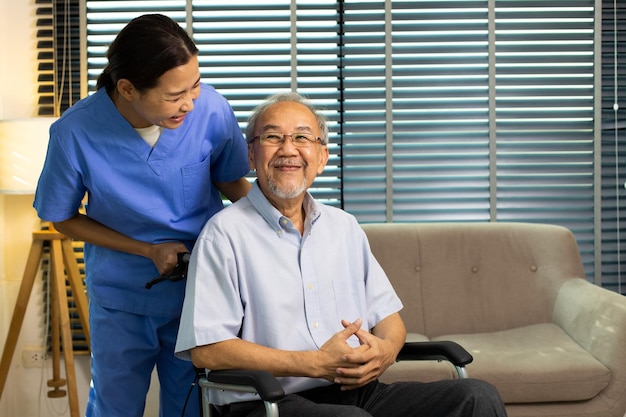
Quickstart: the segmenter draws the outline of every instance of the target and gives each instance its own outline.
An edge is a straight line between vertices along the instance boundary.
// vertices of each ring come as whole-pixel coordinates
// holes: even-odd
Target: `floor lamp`
[[[79,415],[71,330],[65,281],[67,276],[77,307],[81,324],[89,342],[89,331],[87,315],[87,300],[70,239],[50,227],[50,230],[38,230],[32,233],[32,241],[10,326],[0,362],[0,398],[4,388],[34,282],[43,258],[45,245],[49,247],[51,268],[48,277],[51,294],[51,338],[53,377],[47,384],[51,389],[48,395],[52,397],[68,396],[71,417],[78,417]],[[0,194],[33,194],[46,152],[49,126],[56,118],[31,118],[33,119],[0,120]],[[60,373],[61,347],[63,355],[66,379],[62,379]],[[67,391],[60,389],[67,384]]]

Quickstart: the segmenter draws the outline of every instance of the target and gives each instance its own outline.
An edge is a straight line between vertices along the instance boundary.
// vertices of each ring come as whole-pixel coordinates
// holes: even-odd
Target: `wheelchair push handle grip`
[[[166,281],[176,282],[181,280],[186,279],[188,267],[190,256],[190,252],[179,252],[177,255],[178,259],[176,264],[171,272],[162,274],[156,277],[145,285],[146,288],[149,289],[156,284],[161,282]]]

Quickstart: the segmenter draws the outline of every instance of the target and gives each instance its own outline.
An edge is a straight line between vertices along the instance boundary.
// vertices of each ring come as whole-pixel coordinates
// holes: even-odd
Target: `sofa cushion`
[[[460,344],[473,355],[474,361],[466,367],[470,377],[486,380],[497,387],[505,403],[524,403],[557,402],[586,400],[594,397],[607,386],[611,376],[610,370],[575,342],[557,325],[550,323],[543,323],[493,333],[448,335],[435,338],[432,340],[452,340]]]

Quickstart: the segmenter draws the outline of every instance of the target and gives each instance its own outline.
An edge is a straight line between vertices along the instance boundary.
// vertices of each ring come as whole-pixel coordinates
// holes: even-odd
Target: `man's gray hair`
[[[269,97],[261,104],[256,107],[248,118],[246,130],[246,139],[247,143],[253,142],[256,121],[263,112],[271,105],[281,102],[292,102],[299,103],[307,107],[314,115],[317,121],[318,128],[321,133],[320,139],[323,145],[328,145],[328,129],[326,117],[315,108],[306,97],[296,92],[277,93]]]

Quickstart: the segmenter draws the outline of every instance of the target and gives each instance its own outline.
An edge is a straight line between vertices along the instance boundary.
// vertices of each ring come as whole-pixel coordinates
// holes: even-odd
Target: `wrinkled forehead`
[[[254,128],[258,132],[273,130],[285,133],[296,132],[309,132],[319,134],[319,129],[317,125],[317,120],[315,116],[308,107],[300,103],[292,102],[281,102],[270,105],[260,116]]]

